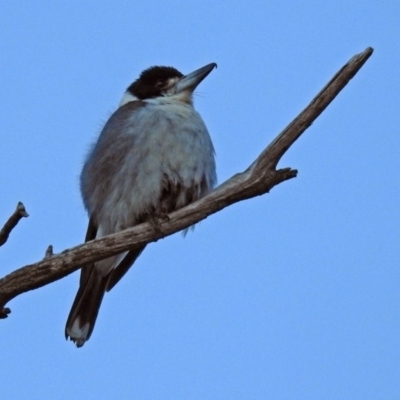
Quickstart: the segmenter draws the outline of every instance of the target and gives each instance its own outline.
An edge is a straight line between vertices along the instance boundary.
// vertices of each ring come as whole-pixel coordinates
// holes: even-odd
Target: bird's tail
[[[90,268],[90,273],[87,279],[81,282],[66,323],[65,334],[66,338],[70,338],[75,343],[77,347],[81,347],[90,337],[94,327],[98,313],[108,282],[108,276],[104,276],[96,269],[94,265],[90,265],[83,268]]]

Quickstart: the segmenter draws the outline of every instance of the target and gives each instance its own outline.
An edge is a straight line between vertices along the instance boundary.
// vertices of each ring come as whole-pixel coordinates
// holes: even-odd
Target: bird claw
[[[149,215],[147,222],[149,222],[154,232],[158,234],[162,234],[163,232],[162,233],[161,223],[166,222],[168,222],[170,219],[168,215],[164,213],[159,213],[161,214],[155,214]]]

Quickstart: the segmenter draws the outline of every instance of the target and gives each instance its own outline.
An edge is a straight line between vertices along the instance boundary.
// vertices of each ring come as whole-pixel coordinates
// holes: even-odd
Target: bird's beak
[[[211,63],[183,77],[177,82],[176,87],[176,93],[180,93],[186,90],[193,92],[200,83],[213,69],[217,67],[217,63]]]

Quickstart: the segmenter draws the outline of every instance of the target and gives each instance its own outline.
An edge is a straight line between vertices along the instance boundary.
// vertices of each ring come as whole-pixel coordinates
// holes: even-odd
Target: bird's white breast
[[[206,127],[200,116],[191,105],[186,104],[168,99],[161,101],[155,100],[146,100],[145,105],[134,110],[128,117],[123,125],[123,130],[114,136],[114,140],[120,140],[120,135],[132,138],[129,148],[125,149],[126,155],[116,170],[103,205],[97,205],[101,211],[100,220],[104,234],[113,232],[134,225],[137,218],[158,204],[166,174],[171,182],[179,182],[184,186],[189,188],[205,179],[207,188],[212,188],[216,182],[214,152],[211,140]],[[199,192],[197,198],[204,194]]]

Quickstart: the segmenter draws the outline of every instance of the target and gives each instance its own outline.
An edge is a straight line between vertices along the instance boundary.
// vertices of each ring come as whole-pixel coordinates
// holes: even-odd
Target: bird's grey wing
[[[92,179],[82,186],[93,186],[86,189],[90,194],[85,195],[85,190],[82,190],[84,198],[91,203],[99,204],[91,209],[98,214],[91,217],[86,240],[91,240],[96,237],[97,231],[94,221],[101,213],[102,205],[106,202],[105,197],[115,182],[108,180],[112,177],[116,177],[118,171],[114,168],[119,168],[127,154],[127,150],[131,151],[133,135],[120,135],[126,128],[127,121],[131,119],[132,113],[138,109],[145,106],[144,101],[134,101],[126,104],[118,109],[109,120],[104,128],[97,144],[93,151],[96,152],[96,159],[102,161],[89,163],[87,169]],[[110,291],[126,273],[136,260],[144,249],[145,245],[141,247],[127,252],[125,257],[109,272],[106,290]],[[85,278],[90,274],[82,270],[81,280]],[[111,153],[109,143],[112,142],[113,148]],[[94,196],[93,202],[88,198]]]
[[[134,101],[128,103],[121,107],[113,113],[105,125],[98,139],[89,152],[82,171],[80,179],[80,185],[82,197],[86,208],[88,210],[90,217],[94,217],[98,227],[102,232],[108,233],[112,233],[104,219],[104,214],[109,214],[109,209],[102,213],[103,207],[105,207],[110,198],[110,193],[120,190],[120,182],[115,179],[121,174],[121,167],[132,150],[135,140],[135,135],[131,133],[133,128],[132,119],[134,119],[136,110],[147,105],[142,101]],[[134,170],[130,172],[134,175]]]
[[[93,218],[90,218],[85,239],[85,243],[86,242],[96,239],[97,229],[98,229],[95,223]],[[91,269],[95,266],[92,262],[91,264],[85,266],[81,268],[80,282],[80,286],[84,286],[89,277]]]

